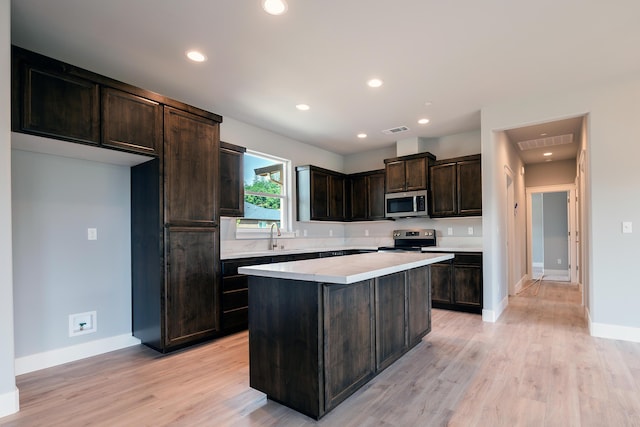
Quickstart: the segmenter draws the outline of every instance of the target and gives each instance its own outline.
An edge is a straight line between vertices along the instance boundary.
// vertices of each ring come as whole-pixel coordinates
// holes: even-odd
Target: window
[[[244,156],[244,188],[245,192],[244,207],[244,217],[237,220],[237,231],[269,232],[273,222],[282,230],[288,230],[290,214],[289,189],[289,179],[290,161],[272,156],[247,150]]]

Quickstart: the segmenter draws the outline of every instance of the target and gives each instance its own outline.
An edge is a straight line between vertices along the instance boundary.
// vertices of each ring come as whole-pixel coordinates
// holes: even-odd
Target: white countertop
[[[431,247],[423,247],[420,249],[424,252],[454,252],[458,253],[467,252],[482,252],[482,247],[472,246],[462,246],[448,247],[435,246]]]
[[[288,249],[282,249],[240,252],[227,252],[223,251],[221,254],[221,260],[235,259],[268,256],[288,255],[292,254],[311,253],[329,252],[333,251],[350,250],[377,250],[378,246],[338,246],[334,247],[318,247],[310,248]]]
[[[447,253],[391,252],[384,253],[375,252],[371,253],[296,261],[241,267],[237,271],[242,274],[265,277],[278,278],[340,284],[349,284],[378,277],[451,259],[455,256]]]

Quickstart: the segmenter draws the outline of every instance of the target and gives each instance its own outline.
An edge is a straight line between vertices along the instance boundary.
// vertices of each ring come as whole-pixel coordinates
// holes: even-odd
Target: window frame
[[[280,230],[281,234],[280,238],[285,237],[292,237],[292,206],[293,202],[292,197],[292,164],[291,160],[277,156],[254,150],[247,149],[245,153],[246,154],[282,164],[282,177],[284,181],[282,187],[282,194],[276,194],[253,192],[247,192],[245,189],[245,196],[248,194],[261,196],[278,198],[281,200],[280,213]],[[270,227],[264,228],[245,228],[241,227],[241,221],[246,218],[243,217],[236,220],[236,238],[240,239],[263,238],[268,238],[271,232]],[[244,175],[243,177],[243,187],[244,185]]]

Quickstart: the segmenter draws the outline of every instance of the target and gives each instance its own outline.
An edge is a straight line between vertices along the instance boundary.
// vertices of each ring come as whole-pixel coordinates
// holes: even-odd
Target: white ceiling
[[[516,151],[525,164],[540,163],[548,161],[556,161],[572,159],[576,159],[582,136],[582,124],[586,117],[576,117],[506,130],[505,132],[509,140],[514,146]],[[520,149],[519,142],[538,141],[542,146],[540,148],[528,149]],[[561,136],[566,136],[571,135],[570,139],[571,143],[556,144]],[[544,153],[552,153],[552,155],[547,157]]]
[[[398,138],[443,136],[480,128],[480,109],[486,105],[540,93],[567,90],[640,72],[640,24],[640,0],[537,0],[528,2],[504,0],[288,0],[288,14],[272,17],[261,9],[259,0],[12,0],[12,43],[182,101],[341,154],[391,146]],[[208,57],[208,61],[200,65],[188,62],[183,55],[190,48],[200,48]],[[381,130],[406,125],[411,131],[398,135],[384,135]],[[371,77],[380,77],[385,84],[375,91],[364,84]],[[312,108],[305,113],[294,109],[297,103],[308,103]],[[418,118],[429,117],[431,124],[417,125]],[[370,135],[365,141],[355,138],[360,131]]]

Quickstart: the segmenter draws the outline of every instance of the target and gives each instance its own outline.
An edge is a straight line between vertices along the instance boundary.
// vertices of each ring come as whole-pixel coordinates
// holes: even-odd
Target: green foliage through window
[[[245,192],[268,194],[281,194],[281,188],[280,184],[268,180],[260,179],[256,177],[251,185],[245,185]],[[280,209],[280,204],[281,200],[278,198],[252,194],[246,194],[245,197],[246,202],[265,208],[272,209]]]

